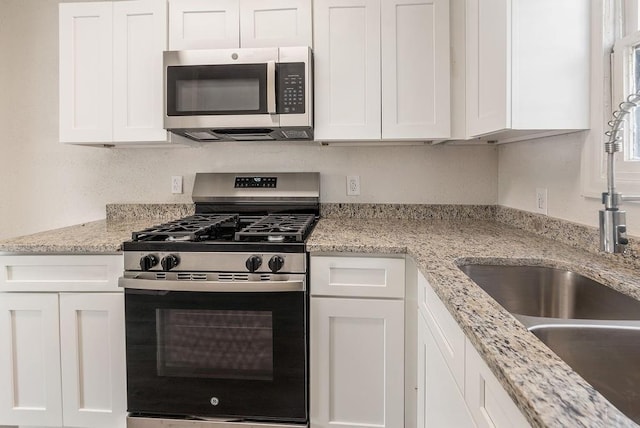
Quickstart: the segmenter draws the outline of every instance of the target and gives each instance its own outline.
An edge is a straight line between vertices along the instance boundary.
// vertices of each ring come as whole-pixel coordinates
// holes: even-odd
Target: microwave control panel
[[[302,62],[298,63],[278,63],[276,71],[277,73],[278,88],[277,89],[278,93],[276,110],[278,114],[301,114],[305,113],[306,96],[305,93],[305,64]]]

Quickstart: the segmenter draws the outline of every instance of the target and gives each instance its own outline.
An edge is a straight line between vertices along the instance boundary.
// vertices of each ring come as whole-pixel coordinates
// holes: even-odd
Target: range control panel
[[[236,177],[234,188],[277,188],[277,177],[257,177],[259,176],[247,177]]]
[[[281,63],[277,64],[278,86],[278,100],[276,110],[278,114],[300,114],[305,113],[305,105],[306,101],[305,88],[305,64],[301,62],[299,63]]]

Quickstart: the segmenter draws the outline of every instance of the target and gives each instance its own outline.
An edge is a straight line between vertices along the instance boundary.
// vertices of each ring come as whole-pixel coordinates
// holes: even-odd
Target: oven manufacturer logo
[[[219,400],[217,397],[211,397],[210,401],[211,405],[216,406],[218,405],[220,401]]]

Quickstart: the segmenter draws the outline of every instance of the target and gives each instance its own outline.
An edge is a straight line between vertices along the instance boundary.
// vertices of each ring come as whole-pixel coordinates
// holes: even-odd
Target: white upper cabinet
[[[240,0],[240,38],[242,47],[304,46],[312,46],[312,23],[311,12],[312,8],[310,0]]]
[[[113,11],[111,2],[97,2],[95,3],[62,3],[59,7],[59,66],[60,70],[59,85],[59,118],[60,122],[59,135],[61,142],[81,142],[112,143],[112,72],[113,68],[112,43],[112,15]]]
[[[449,0],[316,0],[314,4],[314,55],[316,75],[315,97],[316,101],[315,134],[317,140],[426,140],[448,138],[450,133],[449,74]]]
[[[315,138],[319,140],[373,140],[381,138],[381,129],[380,14],[380,0],[315,0],[314,5],[314,19],[315,107],[314,130]]]
[[[448,138],[450,134],[450,54],[449,31],[449,1],[435,0],[422,1],[408,0],[383,0],[381,17],[382,79],[382,139],[431,139]]]
[[[160,141],[168,139],[163,126],[163,95],[162,52],[166,49],[167,27],[166,3],[146,0],[129,2],[114,2],[113,23],[113,40],[114,46],[113,67],[113,93],[114,97],[113,122],[113,138],[116,142],[139,141]]]
[[[169,0],[169,50],[196,49],[296,46],[312,46],[311,15],[311,0]]]
[[[115,145],[125,143],[167,142],[167,134],[163,127],[162,100],[163,89],[162,74],[162,52],[166,46],[166,3],[154,0],[136,0],[134,1],[81,3],[61,3],[59,11],[60,64],[60,141],[66,143]]]
[[[169,50],[223,48],[239,48],[239,0],[169,0]]]
[[[590,3],[583,0],[466,0],[466,132],[468,137],[486,136],[501,143],[545,135],[564,133],[589,128]]]

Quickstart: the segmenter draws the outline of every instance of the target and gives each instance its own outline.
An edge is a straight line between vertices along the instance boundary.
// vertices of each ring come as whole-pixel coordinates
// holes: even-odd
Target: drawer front
[[[43,291],[47,292],[66,291],[120,291],[117,284],[118,278],[123,273],[123,255],[18,255],[16,256],[0,256],[0,291]]]
[[[465,353],[465,336],[463,332],[423,275],[418,272],[418,285],[419,313],[423,316],[432,332],[436,342],[459,387],[461,392],[464,393]]]
[[[388,298],[395,298],[400,299],[404,298],[405,280],[405,258],[353,257],[313,256],[311,260],[310,273],[310,295],[321,296],[367,297]]]

